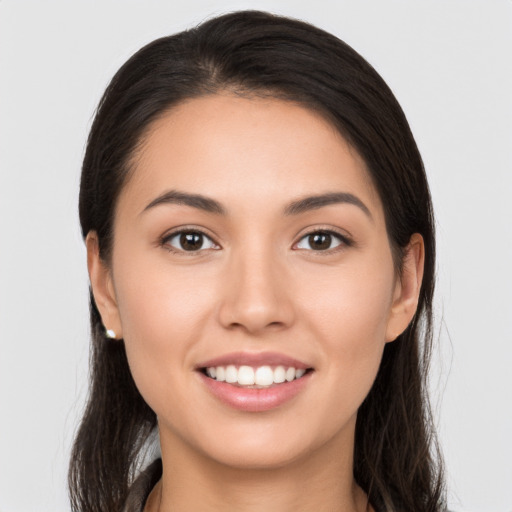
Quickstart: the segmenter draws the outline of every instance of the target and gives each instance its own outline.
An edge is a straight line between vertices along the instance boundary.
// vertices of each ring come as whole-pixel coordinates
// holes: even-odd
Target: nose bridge
[[[254,334],[268,327],[284,327],[292,321],[293,313],[291,304],[284,285],[285,275],[279,258],[272,249],[264,244],[252,244],[238,250],[234,250],[231,255],[226,274],[227,281],[220,312],[221,322],[227,327],[240,327]]]

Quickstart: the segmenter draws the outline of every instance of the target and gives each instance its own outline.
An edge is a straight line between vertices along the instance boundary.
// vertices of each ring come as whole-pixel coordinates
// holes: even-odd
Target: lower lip
[[[202,380],[212,394],[225,404],[235,409],[250,412],[258,412],[267,411],[278,407],[290,401],[303,390],[311,378],[312,372],[309,372],[300,378],[292,381],[274,385],[270,387],[258,389],[240,387],[224,382],[217,381],[207,376],[200,372],[199,374]]]

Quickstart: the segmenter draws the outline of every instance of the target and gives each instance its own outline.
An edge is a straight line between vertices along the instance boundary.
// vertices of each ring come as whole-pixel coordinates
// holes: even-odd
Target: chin
[[[297,447],[292,447],[256,446],[234,446],[220,450],[217,452],[207,454],[211,459],[219,464],[239,470],[270,470],[282,468],[296,462],[304,457],[308,451],[303,448]]]
[[[198,450],[201,455],[212,462],[240,470],[270,470],[282,468],[301,461],[312,460],[322,453],[336,451],[348,446],[352,446],[353,435],[355,424],[355,417],[347,420],[343,429],[333,428],[335,425],[327,425],[307,424],[306,418],[294,418],[293,425],[277,424],[262,422],[257,425],[245,423],[245,425],[213,431],[201,437],[201,442],[192,448]]]

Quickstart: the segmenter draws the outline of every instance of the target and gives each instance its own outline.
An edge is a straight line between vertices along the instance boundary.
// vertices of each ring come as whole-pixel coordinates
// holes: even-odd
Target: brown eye
[[[318,231],[309,234],[303,237],[296,246],[299,249],[304,249],[318,251],[326,251],[338,247],[343,243],[347,244],[346,240],[340,235],[324,231]]]
[[[196,252],[205,249],[213,249],[218,248],[217,246],[209,237],[202,233],[197,231],[183,231],[170,236],[164,242],[175,250],[189,252]]]
[[[314,250],[325,250],[331,248],[332,238],[331,234],[321,233],[316,234],[309,235],[308,240],[310,247]]]
[[[203,236],[198,233],[182,233],[180,236],[180,244],[183,250],[189,251],[193,251],[201,249],[203,242]]]

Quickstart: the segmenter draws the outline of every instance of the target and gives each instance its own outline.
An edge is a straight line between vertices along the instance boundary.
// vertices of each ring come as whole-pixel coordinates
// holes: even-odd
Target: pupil
[[[200,249],[202,245],[203,239],[202,235],[199,233],[182,233],[180,237],[180,243],[183,249],[188,251],[192,251]]]
[[[310,247],[315,250],[322,250],[329,249],[331,244],[331,235],[327,233],[317,233],[309,236]]]

